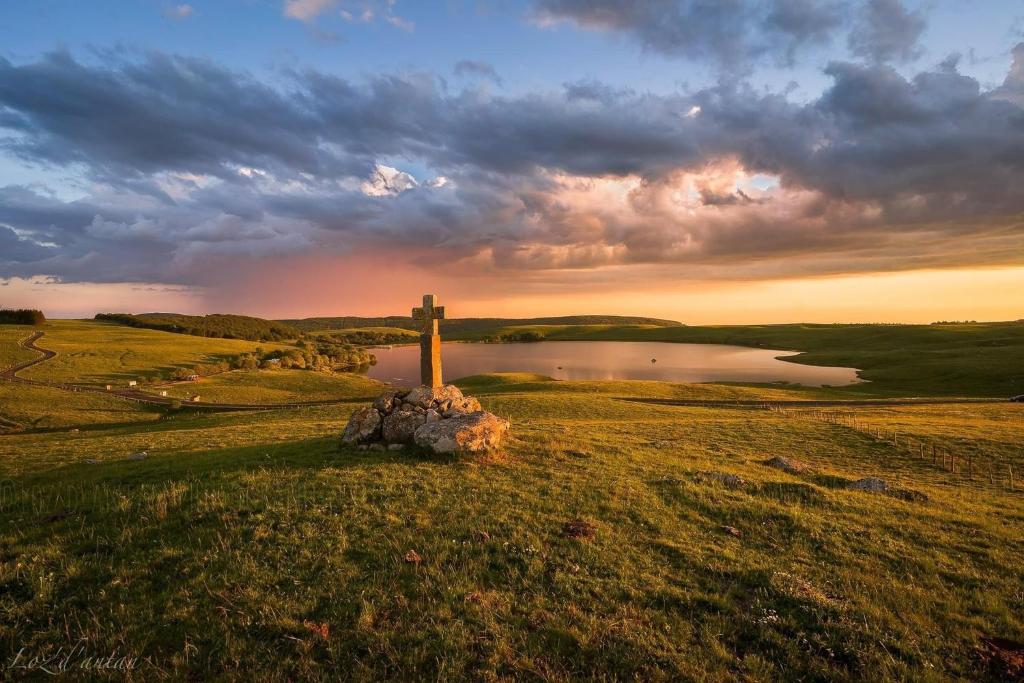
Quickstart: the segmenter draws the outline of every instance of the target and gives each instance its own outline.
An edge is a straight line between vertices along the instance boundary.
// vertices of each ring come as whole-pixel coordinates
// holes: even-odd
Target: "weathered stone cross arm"
[[[444,306],[436,306],[436,296],[432,294],[423,295],[423,307],[417,307],[412,309],[412,318],[423,321],[422,334],[427,334],[434,335],[438,334],[438,320],[445,318],[445,311]]]

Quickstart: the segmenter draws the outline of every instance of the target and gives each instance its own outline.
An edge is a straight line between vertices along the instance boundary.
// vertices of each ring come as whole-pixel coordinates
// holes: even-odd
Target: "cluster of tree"
[[[518,330],[488,337],[483,340],[492,343],[508,343],[537,342],[544,341],[546,336],[542,331],[536,330]]]
[[[322,335],[318,338],[341,344],[372,345],[378,345],[411,343],[417,341],[417,335],[411,331],[399,330],[394,331],[374,330],[350,330]]]
[[[365,349],[349,343],[339,342],[328,339],[303,340],[294,349],[276,350],[259,358],[259,367],[274,367],[328,371],[341,370],[353,370],[375,364],[377,359]]]
[[[44,315],[40,310],[30,309],[0,309],[0,324],[43,325],[47,321]]]
[[[247,316],[219,314],[196,316],[168,313],[127,314],[123,313],[101,313],[96,315],[95,319],[129,326],[205,337],[259,341],[280,341],[300,338],[303,334],[299,330],[283,323]]]
[[[957,320],[953,320],[949,321],[944,320],[942,321],[937,321],[930,324],[935,325],[948,325],[971,324],[977,324],[977,320],[965,320],[961,321]]]

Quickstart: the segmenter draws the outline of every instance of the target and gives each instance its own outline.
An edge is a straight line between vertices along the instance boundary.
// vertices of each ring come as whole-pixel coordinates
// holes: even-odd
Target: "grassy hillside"
[[[152,422],[162,416],[159,411],[128,401],[100,393],[86,392],[71,393],[52,388],[0,382],[0,433],[30,429],[57,429],[80,428],[123,423]]]
[[[30,350],[22,348],[18,345],[19,341],[25,339],[34,333],[36,329],[19,325],[0,325],[0,370],[31,360],[39,355]]]
[[[680,326],[679,322],[652,318],[623,316],[579,315],[581,316],[568,316],[518,319],[498,318],[454,318],[439,321],[439,326],[443,333],[449,335],[472,334],[481,335],[505,327],[517,325],[595,325],[608,324],[623,325]],[[423,324],[409,317],[395,316],[374,318],[360,317],[331,317],[281,320],[281,322],[307,332],[314,332],[320,330],[340,330],[350,328],[391,327],[418,331]]]
[[[491,330],[487,334],[507,334],[533,330],[550,340],[654,341],[728,344],[805,352],[785,360],[814,365],[856,367],[870,383],[851,386],[846,391],[863,394],[918,395],[1009,396],[1024,393],[1024,322],[936,325],[781,325],[696,327],[686,326],[657,328],[615,325],[574,326],[513,326]]]
[[[47,333],[40,344],[59,353],[57,357],[43,364],[30,368],[22,373],[24,377],[49,381],[102,385],[111,383],[123,386],[129,380],[148,380],[168,376],[176,368],[225,359],[260,348],[267,350],[287,347],[277,344],[237,340],[201,338],[92,321],[58,320],[37,328]]]
[[[535,375],[468,379],[487,408],[511,418],[515,437],[503,457],[470,463],[340,448],[338,436],[352,406],[248,414],[180,415],[150,425],[0,437],[0,548],[0,648],[44,652],[84,637],[92,650],[128,652],[143,659],[139,678],[329,679],[692,679],[711,680],[992,679],[1006,673],[981,655],[980,637],[1024,638],[1022,495],[985,471],[1024,470],[1022,405],[851,409],[861,428],[821,421],[813,413],[676,407],[642,402],[686,390],[657,383],[553,383]],[[875,429],[973,457],[974,475],[952,474],[914,449],[871,436]],[[925,500],[846,490],[843,482],[878,475]],[[795,476],[760,464],[772,455],[804,460],[817,471]],[[563,527],[578,517],[594,525],[593,539],[567,538]],[[152,456],[139,463],[124,458],[142,448]],[[714,473],[739,475],[743,484],[731,486]],[[423,559],[418,565],[402,560],[411,549]],[[703,387],[707,391],[755,391],[736,387]]]
[[[198,381],[168,387],[169,396],[184,398],[198,394],[202,401],[218,403],[286,403],[346,399],[370,401],[382,391],[383,385],[362,375],[347,373],[331,373],[281,369],[277,370],[236,370],[212,376]]]
[[[137,315],[118,313],[100,313],[95,316],[95,320],[142,328],[207,337],[256,341],[280,341],[296,339],[302,334],[293,327],[281,323],[248,316],[220,314],[197,316],[169,313],[149,313]]]

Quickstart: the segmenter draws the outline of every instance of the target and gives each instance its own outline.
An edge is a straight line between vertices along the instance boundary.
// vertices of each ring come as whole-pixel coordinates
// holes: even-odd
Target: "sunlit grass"
[[[651,383],[553,383],[536,376],[505,376],[468,379],[487,408],[512,419],[514,439],[501,457],[469,462],[340,448],[338,435],[354,405],[219,415],[176,415],[149,425],[0,437],[0,477],[6,481],[0,512],[0,642],[40,651],[83,636],[94,650],[129,650],[147,659],[147,673],[175,678],[548,678],[730,679],[983,678],[975,647],[982,634],[1021,638],[1024,628],[1022,493],[977,478],[955,477],[865,431],[803,415],[748,408],[680,407],[625,399],[687,396],[686,386]],[[863,421],[971,448],[1022,467],[1023,405],[856,408]],[[876,475],[928,497],[918,502],[841,488],[843,482]],[[814,473],[792,476],[761,464],[771,455],[802,460]],[[574,518],[589,520],[598,531],[590,542],[563,537],[562,526]],[[737,474],[747,483],[736,489],[707,476],[708,471]],[[127,454],[148,450],[150,459],[132,463]],[[402,560],[410,549],[423,558],[419,565]],[[701,395],[737,390],[699,387]]]

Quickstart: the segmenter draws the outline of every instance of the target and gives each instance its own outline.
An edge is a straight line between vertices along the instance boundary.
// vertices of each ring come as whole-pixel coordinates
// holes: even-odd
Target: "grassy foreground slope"
[[[139,679],[232,677],[253,680],[480,678],[573,679],[996,679],[1002,670],[979,654],[979,637],[1024,638],[1024,518],[1021,492],[981,476],[953,475],[916,454],[845,426],[765,411],[674,407],[622,399],[664,394],[655,383],[579,383],[575,392],[537,377],[508,376],[470,381],[487,408],[512,418],[515,438],[503,458],[469,463],[341,448],[337,437],[351,409],[336,407],[261,413],[174,417],[156,425],[67,433],[39,433],[0,437],[0,587],[0,646],[7,657],[23,647],[40,654],[84,637],[91,652],[118,650],[141,658]],[[951,416],[945,407],[863,409],[857,414],[874,428],[912,430],[915,437],[996,464],[1024,469],[1022,405],[967,406]],[[845,489],[843,482],[873,474],[930,498],[924,502]],[[793,476],[760,464],[775,455],[807,461],[818,473]],[[580,517],[596,526],[591,541],[565,537],[563,526]],[[747,483],[733,489],[707,472],[737,474]],[[152,454],[146,462],[125,461],[125,455],[145,448]],[[411,549],[423,559],[418,565],[403,560]]]
[[[849,393],[912,395],[1009,396],[1024,393],[1024,322],[936,325],[813,325],[809,324],[695,327],[644,327],[613,325],[581,326],[515,326],[487,332],[500,334],[531,330],[542,332],[547,340],[566,340],[661,341],[668,342],[729,344],[804,352],[785,360],[814,365],[856,367],[870,383],[847,387]]]

